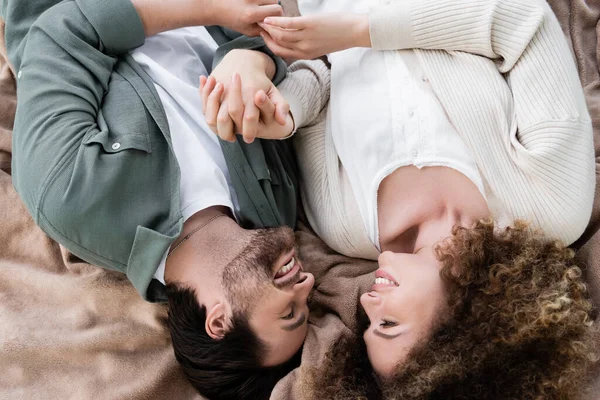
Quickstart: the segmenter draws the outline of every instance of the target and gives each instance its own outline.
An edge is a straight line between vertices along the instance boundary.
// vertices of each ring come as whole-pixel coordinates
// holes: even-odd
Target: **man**
[[[207,398],[265,398],[277,380],[289,370],[289,360],[297,353],[307,332],[307,297],[315,279],[304,271],[294,255],[293,229],[296,215],[296,176],[287,142],[218,142],[203,119],[195,79],[211,72],[213,63],[244,63],[243,85],[261,89],[276,104],[279,126],[290,125],[287,107],[273,86],[285,76],[285,64],[266,49],[263,42],[214,26],[220,25],[248,34],[259,34],[258,21],[282,11],[275,1],[227,0],[81,0],[24,2],[16,0],[2,0],[0,13],[5,21],[8,55],[17,72],[18,105],[13,140],[13,183],[37,224],[51,237],[88,262],[125,273],[142,296],[149,301],[169,301],[169,322],[176,356],[193,385]],[[259,129],[258,108],[248,106],[244,114],[248,129]],[[171,49],[179,45],[191,51],[171,59],[160,47]],[[172,30],[143,44],[145,37]],[[240,75],[233,75],[233,84],[241,88]]]

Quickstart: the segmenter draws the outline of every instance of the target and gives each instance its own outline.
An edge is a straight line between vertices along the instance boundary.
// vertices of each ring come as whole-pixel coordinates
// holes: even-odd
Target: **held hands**
[[[262,29],[261,35],[270,49],[277,55],[285,58],[302,59],[313,59],[324,55],[354,47],[371,47],[369,28],[369,19],[367,14],[335,13],[325,13],[316,15],[297,17],[267,17],[264,22],[259,24]]]
[[[205,0],[210,3],[211,15],[213,15],[214,25],[220,25],[249,36],[258,36],[261,30],[258,23],[271,16],[283,16],[283,10],[276,0]]]
[[[235,136],[236,132],[242,135],[247,143],[251,143],[255,138],[272,139],[280,139],[288,136],[293,132],[294,123],[289,112],[289,105],[271,81],[274,72],[270,71],[268,67],[272,67],[272,60],[264,54],[255,51],[241,50],[234,50],[228,54],[213,72],[209,78],[200,77],[200,93],[207,123],[211,128],[221,139],[232,142],[236,140]]]
[[[261,30],[258,23],[271,16],[283,16],[283,10],[276,0],[140,0],[131,0],[143,23],[146,36],[151,36],[166,31],[188,26],[201,26],[220,25],[250,36],[258,36]]]

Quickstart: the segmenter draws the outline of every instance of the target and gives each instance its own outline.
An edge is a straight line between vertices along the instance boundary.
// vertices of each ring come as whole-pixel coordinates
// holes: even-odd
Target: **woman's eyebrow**
[[[374,334],[387,340],[393,339],[401,335],[403,333],[401,332],[393,335],[385,334],[376,329],[374,329],[373,332]]]
[[[304,313],[302,313],[296,321],[289,325],[285,326],[282,327],[283,330],[288,331],[293,331],[297,329],[305,323],[306,317]]]

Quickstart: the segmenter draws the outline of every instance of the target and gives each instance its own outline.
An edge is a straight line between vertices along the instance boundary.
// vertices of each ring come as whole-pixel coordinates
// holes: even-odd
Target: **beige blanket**
[[[16,104],[13,73],[3,57],[2,35],[4,30],[0,20],[0,399],[200,399],[182,375],[174,359],[165,323],[166,311],[164,306],[148,304],[141,300],[124,276],[99,269],[74,258],[45,236],[33,223],[12,187],[10,175],[10,150],[12,123]],[[311,316],[311,325],[303,356],[303,365],[282,380],[273,393],[274,399],[301,399],[305,390],[303,384],[307,366],[316,365],[336,339],[355,328],[359,293],[369,285],[375,264],[361,260],[352,260],[333,253],[301,223],[298,235],[303,261],[313,269],[318,280],[313,301],[326,313]],[[567,35],[572,42],[598,137],[600,133],[600,82],[598,51],[600,3],[581,0],[551,0]],[[579,256],[588,266],[588,278],[598,301],[600,297],[600,232],[600,196],[597,196],[594,218],[579,244],[583,246]],[[287,9],[296,0],[283,0]],[[595,149],[600,156],[600,138]]]

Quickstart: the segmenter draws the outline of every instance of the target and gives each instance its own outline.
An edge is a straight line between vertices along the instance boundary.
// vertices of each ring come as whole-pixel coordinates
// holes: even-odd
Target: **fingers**
[[[263,24],[271,25],[283,29],[288,29],[299,30],[306,29],[308,20],[306,17],[292,17],[275,16],[271,17],[266,17]]]
[[[254,99],[255,105],[259,108],[260,114],[260,118],[264,124],[268,126],[268,125],[272,123],[275,118],[275,113],[276,109],[275,105],[267,96],[265,92],[261,90],[261,91],[257,92]]]
[[[302,58],[298,52],[290,48],[285,47],[276,42],[266,31],[261,31],[260,34],[263,39],[268,47],[274,54],[283,58],[293,58],[298,59]]]
[[[241,78],[238,73],[235,73],[232,78],[232,83],[229,90],[228,96],[229,110],[229,114],[231,118],[237,127],[243,127],[243,118],[244,108],[242,90],[242,85]]]
[[[206,114],[206,104],[207,106],[209,96],[212,92],[215,87],[217,82],[215,78],[211,76],[207,78],[202,75],[200,83],[200,92],[202,99],[202,109],[204,114]],[[204,85],[203,83],[204,80]]]
[[[242,133],[245,143],[252,143],[256,137],[257,133],[260,115],[260,110],[256,105],[252,103],[248,103],[245,107],[244,112]]]
[[[283,15],[283,9],[280,5],[276,4],[267,5],[259,6],[253,13],[252,19],[253,19],[252,23],[260,22],[270,17],[279,17]]]
[[[206,102],[205,111],[206,122],[212,129],[216,131],[217,125],[217,119],[219,111],[221,104],[221,98],[223,94],[224,87],[222,83],[218,82],[214,88],[214,90],[209,95]]]
[[[224,101],[221,105],[217,118],[217,128],[218,136],[223,140],[230,142],[235,142],[236,140],[234,130],[234,124],[229,114],[229,107],[227,101]]]
[[[292,44],[302,40],[303,32],[305,31],[297,30],[288,30],[267,24],[259,23],[259,26],[267,32],[271,37],[275,41],[285,47],[292,47],[290,46],[286,46],[286,44]]]
[[[286,125],[288,116],[290,109],[289,103],[284,98],[276,87],[272,87],[268,95],[269,98],[276,108],[275,113],[275,119],[282,127]]]

